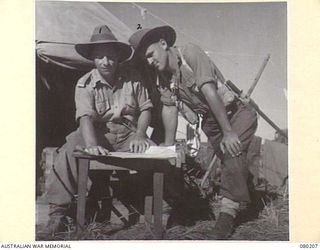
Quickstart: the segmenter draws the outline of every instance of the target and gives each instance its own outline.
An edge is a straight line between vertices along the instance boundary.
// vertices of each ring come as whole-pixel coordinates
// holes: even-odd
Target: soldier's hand
[[[221,149],[224,154],[227,149],[227,151],[232,157],[235,157],[241,155],[241,143],[236,133],[232,131],[230,132],[224,133],[224,135],[220,144]]]
[[[143,153],[149,148],[149,144],[147,138],[144,136],[137,133],[133,139],[130,143],[130,151],[136,153]]]

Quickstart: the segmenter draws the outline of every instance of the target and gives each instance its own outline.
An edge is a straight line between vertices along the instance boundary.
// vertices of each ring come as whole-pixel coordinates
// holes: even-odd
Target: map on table
[[[164,159],[175,158],[177,157],[177,153],[175,147],[175,146],[166,147],[160,146],[150,146],[144,153],[140,153],[120,152],[111,152],[106,156],[111,157],[124,158],[122,159],[129,158],[134,158],[153,159]]]

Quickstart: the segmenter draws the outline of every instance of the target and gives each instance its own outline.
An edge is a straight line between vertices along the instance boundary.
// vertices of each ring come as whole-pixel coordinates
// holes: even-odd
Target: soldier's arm
[[[169,145],[173,145],[175,142],[175,137],[177,129],[178,119],[178,111],[176,106],[171,106],[163,105],[162,113],[162,117],[165,131],[165,138],[164,145],[169,146]]]
[[[201,90],[206,99],[211,111],[218,122],[222,130],[223,136],[221,143],[222,147],[222,150],[226,149],[231,155],[233,157],[240,154],[241,150],[241,145],[239,139],[237,135],[233,130],[227,117],[226,111],[223,103],[221,99],[218,95],[216,90],[214,84],[207,83],[203,84]]]

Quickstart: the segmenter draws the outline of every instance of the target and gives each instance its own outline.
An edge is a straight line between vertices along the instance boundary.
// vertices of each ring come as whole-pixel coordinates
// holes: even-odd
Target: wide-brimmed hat
[[[136,32],[130,37],[128,41],[133,47],[135,51],[134,53],[134,57],[144,50],[148,46],[153,43],[157,42],[161,39],[164,39],[167,43],[169,47],[173,46],[175,42],[176,38],[176,33],[174,29],[172,27],[168,26],[159,26],[161,27],[151,28],[153,29],[149,28],[142,29]]]
[[[119,62],[122,62],[128,59],[132,55],[133,51],[133,50],[130,45],[118,41],[117,39],[111,31],[106,25],[100,25],[102,26],[97,26],[94,30],[89,43],[80,43],[75,45],[75,48],[78,53],[85,58],[89,59],[90,60],[95,60],[92,56],[92,51],[95,45],[104,44],[109,45],[115,49],[118,54],[119,58]]]

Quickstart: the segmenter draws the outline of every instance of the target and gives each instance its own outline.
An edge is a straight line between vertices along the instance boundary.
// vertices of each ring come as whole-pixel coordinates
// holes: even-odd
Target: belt
[[[104,132],[108,132],[112,133],[112,129],[110,130],[109,126],[108,128],[108,123],[110,124],[121,125],[134,132],[136,132],[136,127],[133,123],[133,122],[128,119],[123,117],[120,121],[114,122],[110,121],[106,122],[99,122],[95,123],[95,127],[102,130],[107,130]]]

